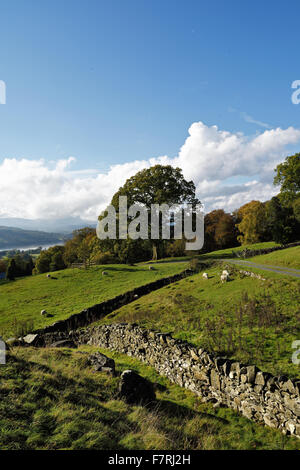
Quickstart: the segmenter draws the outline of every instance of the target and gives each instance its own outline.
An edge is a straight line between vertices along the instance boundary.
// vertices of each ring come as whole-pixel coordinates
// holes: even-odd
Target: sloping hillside
[[[299,319],[300,285],[298,279],[288,278],[277,274],[261,272],[263,280],[244,275],[238,267],[226,266],[230,273],[230,281],[222,285],[220,278],[223,266],[217,265],[207,270],[208,279],[203,278],[201,273],[160,289],[114,311],[102,319],[100,323],[131,322],[162,332],[172,332],[173,336],[190,342],[200,347],[245,363],[253,363],[262,369],[275,375],[287,375],[299,378],[299,366],[292,362],[292,342],[299,339]]]
[[[30,329],[38,328],[69,317],[72,313],[77,313],[86,308],[114,297],[118,295],[161,278],[182,272],[185,268],[185,263],[169,263],[171,264],[158,266],[153,270],[149,270],[147,266],[110,265],[100,266],[93,266],[86,270],[74,268],[51,273],[52,278],[48,279],[45,274],[24,277],[12,282],[4,281],[0,285],[0,334],[5,336],[18,334],[19,326],[27,322]],[[41,309],[47,310],[49,317],[40,316]],[[107,271],[108,275],[102,276],[102,270]]]
[[[300,269],[300,245],[295,247],[289,248],[285,250],[280,251],[276,251],[265,255],[258,256],[251,258],[251,262],[256,262],[262,264],[273,265],[285,267],[295,269]]]
[[[214,408],[212,404],[200,402],[200,399],[188,391],[170,383],[166,378],[160,376],[150,367],[143,365],[133,358],[108,351],[102,351],[115,360],[117,376],[112,377],[100,372],[95,373],[88,361],[88,354],[96,350],[85,345],[78,350],[64,349],[48,349],[14,348],[8,358],[8,363],[0,368],[0,446],[2,450],[29,450],[44,449],[51,450],[68,449],[121,450],[128,449],[175,450],[244,449],[300,449],[300,443],[297,439],[283,435],[278,431],[254,423],[231,410],[222,408]],[[153,383],[156,391],[156,401],[147,406],[129,405],[117,396],[119,376],[122,371],[131,368]]]
[[[28,230],[24,230],[19,228],[12,227],[0,226],[0,249],[12,249],[22,247],[22,248],[42,245],[51,244],[61,243],[64,237],[63,235],[55,233],[50,233],[39,231]]]

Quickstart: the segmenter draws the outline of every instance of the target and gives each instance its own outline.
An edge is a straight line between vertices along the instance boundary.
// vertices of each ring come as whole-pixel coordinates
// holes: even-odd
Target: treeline
[[[16,249],[12,249],[4,250],[0,251],[0,259],[7,258],[11,258],[17,255],[22,255],[20,256],[27,255],[33,255],[41,253],[42,247],[37,247],[39,248],[24,250]]]
[[[27,275],[32,275],[34,267],[34,262],[32,257],[28,254],[17,254],[10,258],[0,259],[0,273],[6,273],[5,277],[9,280],[13,280],[18,277],[29,276]]]
[[[232,213],[228,213],[221,209],[215,210],[205,215],[205,228],[204,245],[201,252],[205,252],[234,247],[239,245],[252,244],[271,240],[284,245],[300,239],[300,153],[289,157],[275,169],[274,184],[280,186],[280,193],[267,202],[252,201],[240,207]],[[189,254],[185,250],[185,240],[165,240],[119,239],[98,240],[95,229],[87,227],[73,232],[73,237],[62,246],[55,246],[41,252],[37,259],[33,273],[41,273],[63,269],[75,263],[83,263],[86,267],[92,264],[123,263],[130,264],[151,259],[154,255],[160,258],[167,257],[183,256]],[[158,165],[139,172],[126,182],[112,198],[112,204],[117,209],[117,202],[120,195],[126,195],[131,204],[136,203],[147,205],[167,201],[170,205],[188,200],[192,202],[197,202],[194,183],[185,181],[180,169],[167,166]]]
[[[279,197],[275,197],[265,203],[253,201],[244,205],[232,213],[227,213],[221,209],[215,210],[205,215],[205,240],[202,253],[248,244],[252,244],[271,240],[281,244],[289,243],[299,239],[300,214],[296,209],[300,207],[298,200],[296,205],[288,206],[281,203]],[[86,267],[92,264],[133,263],[150,260],[152,255],[151,240],[134,240],[130,239],[122,240],[98,240],[95,229],[89,228],[84,228],[73,232],[73,238],[67,241],[64,246],[55,246],[41,252],[36,262],[34,273],[41,273],[63,269],[77,263],[83,263]],[[185,239],[179,240],[163,240],[159,245],[159,257],[175,257],[189,255],[185,250]]]
[[[88,227],[73,231],[73,237],[65,242],[64,246],[55,246],[41,252],[36,261],[34,273],[43,273],[63,269],[74,264],[80,263],[87,267],[92,264],[132,263],[149,259],[151,256],[151,244],[149,241],[139,240],[99,240],[96,234],[96,230],[92,228]]]

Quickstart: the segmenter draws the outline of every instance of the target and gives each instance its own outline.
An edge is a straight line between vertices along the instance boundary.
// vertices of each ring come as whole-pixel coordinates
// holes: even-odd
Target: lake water
[[[38,248],[47,249],[51,247],[51,246],[55,246],[59,245],[60,246],[64,244],[64,242],[59,242],[57,243],[45,245],[38,245],[22,247],[14,247],[4,248],[0,246],[0,251],[18,250],[22,251],[33,250]]]

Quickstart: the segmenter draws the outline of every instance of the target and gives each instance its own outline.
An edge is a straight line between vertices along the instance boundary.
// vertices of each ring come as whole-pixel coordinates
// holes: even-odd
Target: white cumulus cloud
[[[275,166],[286,157],[288,146],[300,143],[300,130],[293,127],[270,129],[251,137],[218,129],[218,126],[208,126],[201,122],[194,122],[189,129],[189,135],[175,157],[163,156],[111,166],[107,173],[101,173],[94,169],[72,170],[73,157],[55,162],[46,162],[42,159],[38,160],[7,158],[0,165],[0,217],[43,218],[57,219],[72,216],[95,222],[99,214],[110,201],[113,194],[127,179],[138,171],[157,163],[168,164],[182,168],[185,178],[194,181],[199,199],[204,203],[206,211],[216,208],[223,208],[230,211],[253,199],[267,200],[279,191],[272,184]]]

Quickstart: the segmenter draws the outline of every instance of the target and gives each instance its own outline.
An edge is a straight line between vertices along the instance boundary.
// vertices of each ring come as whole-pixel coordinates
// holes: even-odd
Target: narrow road
[[[238,265],[248,267],[252,267],[263,270],[268,271],[269,271],[294,277],[300,278],[300,270],[295,269],[281,266],[277,266],[261,264],[255,263],[251,261],[246,260],[232,259],[222,259],[221,261],[227,262]]]

